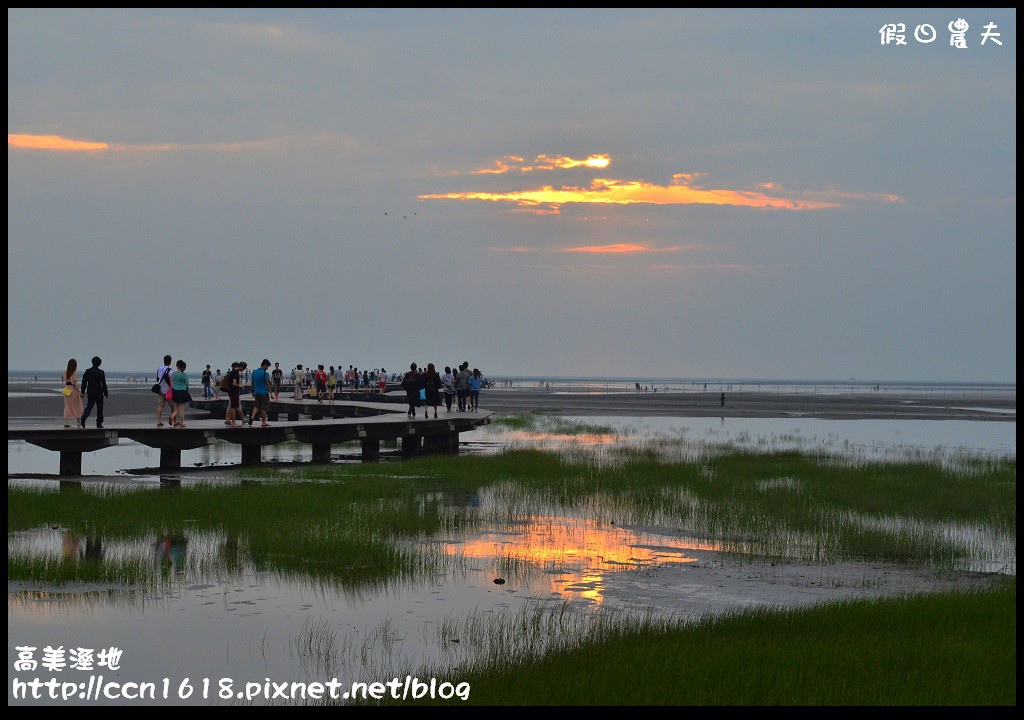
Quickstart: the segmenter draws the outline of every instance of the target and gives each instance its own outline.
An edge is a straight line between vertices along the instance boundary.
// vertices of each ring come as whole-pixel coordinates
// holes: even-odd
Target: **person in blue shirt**
[[[474,368],[469,378],[469,393],[470,395],[468,403],[469,407],[467,409],[471,411],[478,411],[479,397],[483,381],[482,373],[479,369]]]
[[[252,412],[249,417],[249,425],[251,426],[258,414],[262,417],[261,427],[269,427],[268,417],[269,403],[272,390],[272,379],[268,369],[271,364],[268,359],[264,359],[260,367],[252,372],[252,390],[254,403]]]

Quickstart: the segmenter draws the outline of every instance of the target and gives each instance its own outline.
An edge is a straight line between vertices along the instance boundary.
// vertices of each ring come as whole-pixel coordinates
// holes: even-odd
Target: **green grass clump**
[[[940,594],[876,601],[845,601],[799,610],[755,609],[679,627],[611,627],[602,639],[551,652],[539,659],[487,663],[469,670],[434,668],[425,673],[446,681],[470,683],[469,700],[430,701],[422,698],[413,704],[608,706],[650,705],[669,706],[967,706],[978,705],[1009,706],[1016,705],[1016,584],[1014,578],[995,590]]]

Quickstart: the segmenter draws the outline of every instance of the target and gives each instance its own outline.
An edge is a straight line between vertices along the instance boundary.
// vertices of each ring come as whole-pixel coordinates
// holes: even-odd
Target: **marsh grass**
[[[497,648],[486,661],[465,667],[437,664],[419,674],[471,684],[470,697],[447,702],[481,706],[538,705],[591,706],[657,705],[662,706],[959,706],[1016,704],[1016,581],[1009,577],[1001,587],[985,591],[958,592],[871,601],[843,601],[806,609],[760,608],[682,624],[647,617],[621,622],[592,623],[581,632],[559,634],[566,644],[549,643],[531,657],[514,656]],[[543,645],[564,617],[536,613],[513,627],[480,629],[488,641],[514,630]],[[476,628],[455,626],[445,632],[470,636]],[[424,698],[414,704],[446,704]]]
[[[100,562],[85,560],[50,557],[24,556],[12,555],[8,553],[8,579],[31,579],[37,583],[49,578],[59,578],[61,583],[93,583],[112,584],[120,586],[134,586],[151,583],[154,578],[154,570],[151,564],[137,558]]]
[[[822,563],[861,560],[952,568],[971,561],[998,562],[1015,549],[1015,460],[972,463],[966,470],[919,463],[880,463],[847,467],[833,458],[814,458],[795,452],[760,454],[735,452],[694,462],[668,462],[647,448],[620,449],[615,463],[598,464],[583,457],[521,448],[489,456],[427,456],[403,463],[312,465],[286,474],[266,468],[246,471],[250,479],[236,485],[200,485],[157,492],[122,489],[86,492],[67,487],[58,493],[8,487],[8,533],[53,525],[109,539],[212,530],[244,540],[245,559],[257,569],[329,579],[370,587],[439,570],[440,556],[417,548],[414,542],[440,533],[527,522],[550,509],[620,526],[648,526],[707,539],[744,558],[790,559]],[[71,582],[109,572],[108,581],[137,576],[142,569],[14,560],[8,578]],[[483,493],[499,500],[480,512],[466,506],[466,497]]]
[[[492,455],[427,456],[396,463],[337,464],[239,470],[240,482],[151,490],[125,488],[88,490],[67,484],[58,492],[8,486],[8,580],[61,584],[91,582],[130,585],[165,581],[166,566],[122,556],[71,560],[22,552],[11,535],[42,528],[63,528],[76,534],[130,545],[166,535],[202,536],[211,547],[186,563],[189,573],[220,566],[278,573],[301,583],[346,587],[350,593],[386,589],[395,583],[465,570],[431,539],[491,528],[515,530],[545,515],[560,514],[599,524],[639,527],[707,539],[751,564],[790,559],[826,564],[856,559],[953,569],[980,559],[1014,564],[1005,587],[997,591],[835,605],[802,611],[773,608],[708,621],[623,614],[605,606],[590,614],[567,604],[534,606],[516,614],[484,612],[444,619],[435,638],[446,660],[430,672],[472,682],[471,704],[576,705],[1015,704],[1015,566],[1016,460],[963,458],[956,463],[893,461],[868,463],[822,454],[720,450],[675,456],[658,444],[615,448],[597,455],[575,446],[556,452],[515,448]],[[404,639],[389,622],[360,638],[343,637],[330,622],[309,622],[289,647],[307,671],[330,676],[347,666],[393,672]],[[528,555],[513,551],[493,560],[494,571],[514,578],[538,570]]]

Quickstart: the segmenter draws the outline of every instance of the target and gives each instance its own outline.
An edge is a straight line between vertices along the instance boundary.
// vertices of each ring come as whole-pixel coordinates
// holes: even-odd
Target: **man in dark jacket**
[[[410,364],[410,371],[404,375],[402,386],[407,395],[407,401],[409,406],[407,415],[411,418],[416,417],[416,408],[420,403],[420,390],[423,386],[422,378],[417,369],[417,365],[415,362]]]
[[[81,419],[81,426],[85,427],[86,421],[95,405],[96,411],[96,427],[102,430],[104,417],[103,409],[104,405],[104,398],[109,395],[104,371],[100,369],[101,358],[97,356],[92,358],[92,366],[83,373],[81,388],[81,394],[87,398],[87,404]]]

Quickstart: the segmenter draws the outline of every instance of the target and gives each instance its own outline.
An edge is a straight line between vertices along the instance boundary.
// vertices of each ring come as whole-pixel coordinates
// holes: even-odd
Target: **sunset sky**
[[[103,357],[105,369],[154,372],[166,352],[198,372],[206,363],[226,369],[234,359],[403,370],[413,361],[444,366],[468,361],[487,375],[961,381],[1016,381],[1016,13],[1013,9],[717,10],[405,10],[8,9],[8,366],[60,373],[69,358]]]

